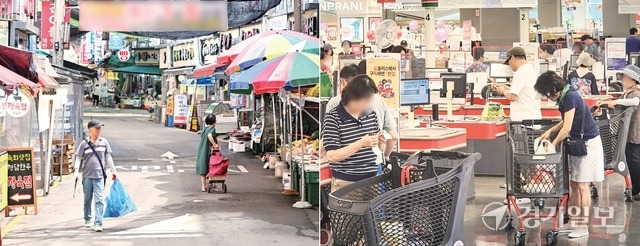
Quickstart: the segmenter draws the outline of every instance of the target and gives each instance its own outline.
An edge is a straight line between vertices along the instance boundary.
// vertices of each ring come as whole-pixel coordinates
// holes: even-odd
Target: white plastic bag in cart
[[[534,141],[534,148],[535,154],[552,154],[556,153],[556,149],[555,148],[549,140],[541,140],[540,138],[536,138]]]
[[[556,168],[553,166],[543,164],[539,164],[534,166],[535,170],[532,173],[528,180],[523,177],[521,177],[526,184],[523,187],[523,191],[530,194],[540,194],[553,192],[551,188],[555,187]],[[542,140],[539,138],[534,139],[534,147],[535,155],[556,154],[556,149],[549,140]]]

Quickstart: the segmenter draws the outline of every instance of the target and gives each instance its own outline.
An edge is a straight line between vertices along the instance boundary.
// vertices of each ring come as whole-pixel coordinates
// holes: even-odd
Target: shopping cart
[[[607,104],[601,105],[600,115],[595,114],[597,107],[592,107],[591,109],[599,129],[602,141],[605,166],[605,176],[617,173],[623,176],[625,180],[625,202],[632,202],[632,186],[626,161],[625,151],[631,117],[637,107],[629,107],[613,109],[609,109]],[[591,183],[591,196],[594,200],[598,198],[598,191],[596,185]]]
[[[217,183],[221,183],[223,192],[227,194],[227,186],[225,183],[228,170],[229,163],[229,159],[222,156],[219,149],[213,149],[209,162],[209,172],[206,176],[210,187],[207,187],[207,192],[210,193],[215,187]]]
[[[506,173],[507,187],[507,220],[506,231],[514,230],[512,212],[516,213],[519,220],[519,229],[514,235],[514,245],[524,245],[526,233],[524,220],[528,219],[553,218],[553,229],[546,235],[547,245],[556,245],[560,216],[563,211],[567,222],[569,217],[567,212],[569,193],[569,174],[568,164],[562,145],[558,153],[550,154],[534,154],[534,141],[554,124],[549,120],[530,120],[517,122],[509,121],[507,129],[508,139],[512,147],[511,153],[513,158],[507,161]],[[522,211],[515,200],[522,198],[528,198],[534,201],[539,209]],[[544,208],[545,199],[559,199],[553,213],[545,214],[540,210]]]
[[[474,163],[482,156],[478,153],[470,154],[454,152],[433,152],[429,153],[419,153],[416,159],[427,161],[420,163],[413,163],[409,158],[403,165],[397,155],[391,157],[390,170],[384,174],[357,182],[329,194],[328,208],[331,224],[333,244],[339,246],[364,245],[368,246],[377,245],[393,246],[410,245],[414,246],[455,245],[462,243],[464,215],[469,181]],[[444,169],[434,168],[434,163],[442,162],[451,168]],[[403,176],[405,185],[400,184]],[[402,175],[404,169],[408,175]]]

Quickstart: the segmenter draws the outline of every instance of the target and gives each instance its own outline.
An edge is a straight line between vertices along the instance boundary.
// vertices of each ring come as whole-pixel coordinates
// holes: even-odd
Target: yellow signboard
[[[174,103],[173,96],[171,96],[167,98],[167,102],[166,113],[168,115],[173,115],[174,111]]]
[[[106,73],[106,79],[109,80],[118,80],[118,73],[116,72],[110,71]]]
[[[385,102],[388,108],[399,108],[399,90],[400,76],[399,61],[392,59],[367,59],[367,74],[372,78],[379,90],[379,94]]]
[[[8,204],[8,183],[7,185],[8,177],[8,153],[6,152],[0,152],[0,188],[1,186],[0,193],[0,209],[5,209]]]

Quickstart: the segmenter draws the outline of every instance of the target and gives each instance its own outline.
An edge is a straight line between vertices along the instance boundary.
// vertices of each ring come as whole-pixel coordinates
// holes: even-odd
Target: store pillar
[[[431,8],[426,8],[425,11],[424,29],[425,37],[425,46],[427,51],[426,56],[426,67],[431,68],[436,67],[436,61],[435,57],[437,52],[432,52],[435,48],[435,32],[436,28],[435,21],[436,23],[435,16],[435,9]]]
[[[553,0],[538,0],[538,16],[540,28],[547,28],[558,27],[562,26],[561,20],[562,18],[562,5],[561,1]]]
[[[480,28],[476,27],[477,31],[481,33],[483,46],[512,46],[514,42],[520,42],[519,27],[521,19],[519,10],[514,8],[486,8],[480,10]]]
[[[519,29],[519,42],[521,42],[525,43],[530,41],[529,36],[529,25],[530,27],[529,19],[529,13],[530,9],[528,8],[521,8],[523,9],[518,9],[519,13],[518,17]]]
[[[604,36],[623,37],[629,37],[629,29],[636,26],[635,15],[629,14],[618,14],[618,1],[602,1],[603,23],[603,32]]]

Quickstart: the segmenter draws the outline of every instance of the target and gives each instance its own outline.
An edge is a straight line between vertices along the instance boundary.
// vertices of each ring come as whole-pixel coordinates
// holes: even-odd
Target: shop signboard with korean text
[[[159,50],[155,50],[151,49],[147,50],[143,50],[135,50],[134,53],[134,60],[135,64],[140,65],[158,65],[159,63],[160,56],[159,55]]]
[[[9,23],[8,21],[0,20],[0,45],[4,45],[7,46],[9,42]]]
[[[193,66],[197,66],[197,59],[195,46],[195,42],[187,42],[189,43],[180,44],[172,46],[172,51],[171,58],[173,63],[171,68],[175,68]]]
[[[174,125],[185,125],[187,122],[189,108],[188,103],[188,95],[184,94],[177,94],[175,95],[174,96]]]
[[[399,108],[399,92],[400,74],[399,61],[394,59],[367,59],[367,73],[373,80],[378,88],[380,96],[383,98],[388,108]]]
[[[0,209],[4,209],[8,204],[8,195],[7,197],[8,189],[8,184],[7,186],[8,178],[8,153],[6,152],[0,151]]]
[[[10,115],[11,117],[16,118],[20,118],[26,115],[30,111],[31,103],[32,98],[30,94],[24,93],[22,89],[17,89],[7,95],[6,104],[6,113]]]
[[[0,117],[4,117],[6,116],[7,108],[7,101],[8,93],[4,88],[0,87]]]
[[[124,35],[119,33],[110,32],[109,35],[109,40],[108,47],[109,45],[109,50],[119,50],[123,48],[124,39]]]
[[[42,1],[42,11],[41,32],[42,34],[40,43],[42,49],[54,49],[54,35],[55,31],[53,27],[55,22],[54,5],[54,1]],[[65,4],[66,8],[64,19],[64,23],[70,23],[70,19],[71,9],[67,7],[69,6],[68,2]],[[70,48],[68,42],[64,44],[64,48],[66,49]],[[68,32],[67,40],[69,40],[70,32]]]
[[[33,155],[33,148],[18,148],[9,150],[7,160],[8,160],[7,187],[8,187],[7,194],[8,201],[7,202],[9,207],[13,207],[36,206],[37,202],[36,196],[34,156]],[[37,214],[37,207],[34,212]]]
[[[220,53],[221,49],[220,48],[220,40],[217,36],[212,38],[202,39],[199,40],[200,50],[200,54],[199,58],[201,63],[206,65],[210,64],[214,64],[217,63],[217,58]]]
[[[169,52],[168,48],[163,48],[159,50],[159,68],[164,69],[169,67],[170,61],[171,56],[167,53]]]

